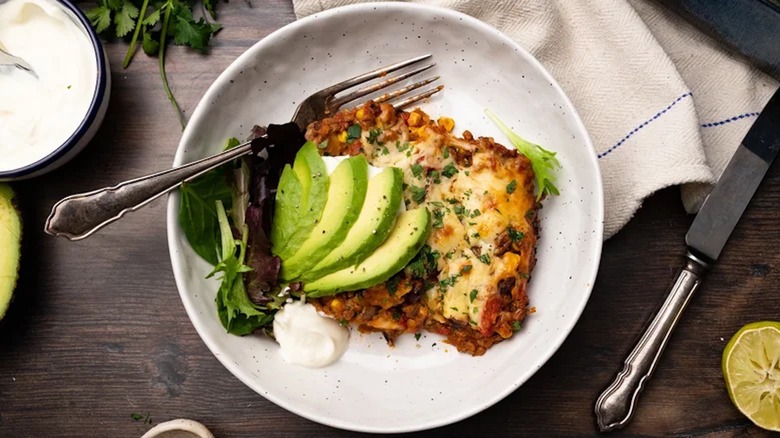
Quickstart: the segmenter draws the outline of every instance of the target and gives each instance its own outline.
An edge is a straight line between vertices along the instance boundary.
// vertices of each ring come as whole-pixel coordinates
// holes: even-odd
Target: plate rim
[[[351,13],[387,8],[443,14],[493,34],[529,61],[562,97],[574,119],[575,125],[583,137],[586,147],[591,151],[589,163],[593,170],[597,185],[594,189],[597,207],[594,211],[598,214],[592,221],[597,223],[594,254],[587,282],[587,290],[573,309],[573,318],[563,325],[558,338],[552,340],[552,347],[540,356],[539,366],[530,368],[520,375],[504,390],[493,395],[488,402],[460,410],[455,414],[409,426],[398,425],[369,427],[302,411],[291,406],[285,399],[267,391],[247,373],[220,352],[220,347],[202,325],[196,324],[197,312],[186,290],[184,276],[185,266],[184,259],[176,251],[177,240],[182,233],[178,220],[179,194],[177,190],[170,194],[167,201],[166,225],[169,253],[176,286],[188,317],[199,336],[219,362],[235,377],[259,395],[291,413],[321,424],[345,430],[372,433],[398,433],[423,431],[455,423],[475,415],[498,403],[525,383],[559,350],[578,322],[591,296],[602,257],[604,225],[604,201],[603,180],[595,149],[589,134],[576,108],[555,78],[531,53],[495,27],[473,17],[452,9],[424,4],[400,2],[374,2],[347,5],[325,10],[287,24],[267,35],[248,48],[225,68],[208,88],[193,112],[190,122],[203,118],[209,102],[217,95],[231,77],[240,70],[239,64],[253,57],[255,52],[277,40],[281,39],[314,21],[327,19],[334,15],[346,12]],[[193,130],[186,128],[176,150],[173,166],[183,165],[186,144],[192,140]]]

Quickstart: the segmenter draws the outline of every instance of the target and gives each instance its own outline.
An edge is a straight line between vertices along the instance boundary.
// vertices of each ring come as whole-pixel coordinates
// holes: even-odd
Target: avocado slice
[[[327,194],[327,199],[320,219],[315,225],[308,238],[304,241],[295,254],[287,258],[282,257],[282,263],[280,276],[286,282],[297,278],[343,242],[349,231],[357,220],[365,199],[368,182],[368,165],[364,155],[357,155],[342,161],[336,168],[330,177],[330,187]]]
[[[20,215],[13,202],[14,193],[8,184],[0,184],[0,254],[3,254],[0,258],[0,320],[4,317],[12,299],[18,276],[21,246],[21,234],[22,228]]]
[[[302,198],[302,186],[291,166],[289,164],[284,166],[277,188],[277,193],[275,199],[274,215],[271,232],[272,252],[277,255],[293,235],[297,227],[298,221],[298,211]]]
[[[313,298],[337,294],[341,292],[359,290],[384,282],[405,267],[420,250],[426,241],[430,230],[430,214],[426,208],[418,208],[400,214],[397,218],[394,227],[385,241],[367,258],[359,264],[334,272],[312,282],[304,283],[303,289],[308,297]]]
[[[380,245],[384,242],[393,227],[402,198],[403,173],[401,169],[393,167],[387,167],[369,180],[366,198],[357,220],[345,238],[343,243],[332,251],[307,272],[302,275],[300,279],[305,282],[314,280],[347,267],[356,265],[364,260]]]
[[[272,229],[272,252],[284,260],[295,254],[309,235],[321,216],[327,199],[329,180],[325,164],[320,156],[316,145],[312,142],[307,142],[301,148],[296,155],[292,168],[297,180],[300,184],[300,192],[291,187],[285,195],[281,194],[282,185],[278,186],[277,203],[280,196],[287,197],[280,202],[290,204],[294,206],[295,212],[292,218],[285,218],[280,225],[275,217]],[[282,236],[282,230],[277,230],[275,241],[273,231],[274,227],[289,227],[295,230]],[[294,219],[294,224],[284,225],[284,221],[288,221]]]

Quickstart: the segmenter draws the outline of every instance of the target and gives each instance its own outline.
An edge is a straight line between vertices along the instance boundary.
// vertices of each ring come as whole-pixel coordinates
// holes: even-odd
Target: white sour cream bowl
[[[107,60],[99,39],[82,12],[67,0],[8,0],[0,4],[0,46],[6,51],[22,58],[31,65],[37,76],[11,66],[0,66],[0,181],[30,178],[50,171],[64,164],[84,148],[93,137],[105,115],[110,91],[110,75]]]

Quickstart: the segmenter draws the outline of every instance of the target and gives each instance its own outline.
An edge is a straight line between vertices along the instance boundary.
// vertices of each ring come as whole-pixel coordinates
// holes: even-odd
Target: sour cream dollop
[[[97,63],[91,42],[85,32],[58,3],[52,0],[10,0],[0,5],[0,44],[6,51],[22,58],[32,66],[39,78],[12,66],[0,67],[0,170],[13,170],[33,163],[47,156],[59,147],[77,130],[90,107],[97,82]]]
[[[337,321],[319,314],[313,305],[297,301],[286,304],[275,316],[273,324],[274,335],[280,346],[280,353],[285,361],[289,363],[313,368],[326,366],[338,360],[347,349],[349,337],[349,329],[341,326]]]

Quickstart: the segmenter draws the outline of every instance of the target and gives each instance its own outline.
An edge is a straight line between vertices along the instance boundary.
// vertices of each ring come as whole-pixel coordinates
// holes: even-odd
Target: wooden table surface
[[[90,190],[166,167],[171,163],[180,135],[177,120],[161,88],[155,59],[140,54],[126,71],[120,67],[127,45],[119,41],[105,44],[112,66],[113,91],[106,120],[89,148],[63,168],[34,181],[15,183],[24,216],[23,267],[15,301],[0,329],[0,437],[99,436],[138,437],[151,426],[132,419],[131,413],[149,414],[152,424],[175,418],[193,418],[206,424],[218,437],[339,436],[354,435],[305,420],[269,402],[236,379],[214,358],[196,333],[183,308],[174,283],[166,242],[165,201],[158,201],[84,241],[72,242],[42,234],[43,223],[54,202],[69,194]],[[493,407],[467,420],[424,434],[430,436],[526,435],[573,436],[596,434],[591,406],[600,391],[609,383],[649,317],[658,306],[683,258],[683,236],[692,219],[682,210],[677,187],[652,195],[628,226],[605,244],[599,275],[589,303],[576,327],[558,352],[526,384]],[[746,322],[780,318],[780,250],[780,165],[770,171],[715,268],[685,314],[642,398],[634,420],[619,435],[669,435],[756,436],[764,435],[732,406],[725,390],[720,367],[722,349],[733,333]],[[290,0],[235,1],[218,4],[223,29],[215,40],[213,52],[206,57],[180,48],[171,49],[167,64],[171,83],[182,107],[189,113],[218,74],[234,59],[256,41],[294,19]]]

